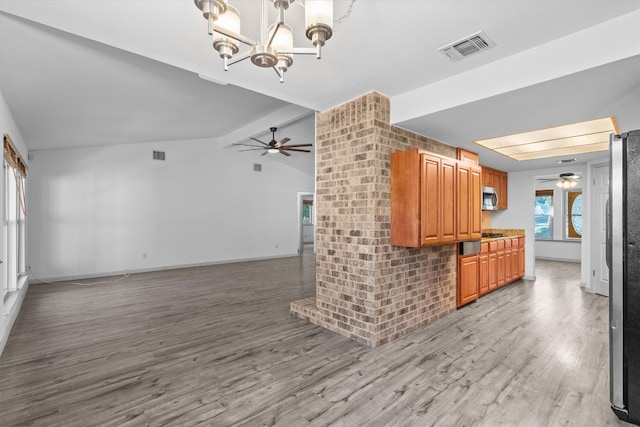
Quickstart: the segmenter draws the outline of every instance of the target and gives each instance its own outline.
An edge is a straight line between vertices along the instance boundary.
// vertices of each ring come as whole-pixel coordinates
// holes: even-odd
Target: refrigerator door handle
[[[610,151],[609,209],[610,213],[608,224],[610,234],[608,239],[610,254],[609,265],[609,320],[610,348],[610,399],[612,407],[622,412],[626,409],[624,364],[625,366],[624,341],[624,280],[625,258],[624,245],[624,222],[626,221],[624,213],[624,182],[626,171],[623,152],[626,146],[625,142],[614,134],[610,134]]]
[[[610,205],[610,201],[607,197],[606,206],[606,249],[605,258],[606,264],[608,269],[611,269],[611,218]]]

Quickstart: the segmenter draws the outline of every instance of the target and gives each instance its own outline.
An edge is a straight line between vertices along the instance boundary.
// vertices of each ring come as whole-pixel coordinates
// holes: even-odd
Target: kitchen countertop
[[[504,236],[496,237],[484,237],[480,240],[483,242],[486,242],[499,240],[517,237],[525,237],[525,229],[485,229],[482,233],[500,233]]]

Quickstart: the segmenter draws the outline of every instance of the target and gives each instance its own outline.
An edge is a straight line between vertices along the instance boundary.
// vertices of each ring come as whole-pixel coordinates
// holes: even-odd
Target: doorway
[[[299,234],[298,249],[298,253],[300,254],[306,251],[311,251],[315,252],[315,215],[314,194],[310,193],[298,192],[298,209],[297,213]]]

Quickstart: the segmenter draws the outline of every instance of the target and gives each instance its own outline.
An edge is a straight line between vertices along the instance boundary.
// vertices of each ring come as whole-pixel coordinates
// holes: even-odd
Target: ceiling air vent
[[[561,159],[554,162],[558,164],[563,164],[575,162],[579,159],[575,158],[570,158],[568,159]]]
[[[260,164],[254,163],[253,166],[253,171],[257,172],[261,172],[262,170],[262,165]]]
[[[475,53],[495,47],[495,43],[482,31],[473,34],[462,39],[439,48],[438,50],[455,62]]]
[[[160,160],[164,161],[165,159],[165,152],[163,151],[155,151],[154,149],[153,154],[153,160]]]

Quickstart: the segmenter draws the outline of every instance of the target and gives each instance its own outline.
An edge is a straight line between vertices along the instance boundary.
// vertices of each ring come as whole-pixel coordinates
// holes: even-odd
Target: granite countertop
[[[496,234],[502,234],[502,236],[488,237],[483,237],[481,241],[484,242],[494,241],[504,239],[516,237],[525,237],[525,229],[484,229],[483,234],[487,233]]]

